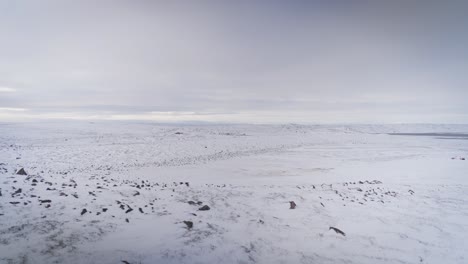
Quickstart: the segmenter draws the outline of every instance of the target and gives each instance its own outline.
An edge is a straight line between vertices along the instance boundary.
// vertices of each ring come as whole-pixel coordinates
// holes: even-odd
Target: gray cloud
[[[222,113],[215,121],[231,121],[262,122],[268,115],[268,122],[288,122],[291,118],[298,122],[409,122],[468,122],[468,107],[463,98],[468,98],[467,78],[464,72],[468,65],[466,3],[422,1],[387,1],[383,3],[360,1],[45,1],[0,1],[0,87],[8,87],[16,92],[0,92],[0,108],[28,108],[27,116],[117,116],[127,115],[137,119],[140,114],[146,119],[151,112],[191,112],[210,121],[206,113]],[[22,117],[9,111],[0,117]]]

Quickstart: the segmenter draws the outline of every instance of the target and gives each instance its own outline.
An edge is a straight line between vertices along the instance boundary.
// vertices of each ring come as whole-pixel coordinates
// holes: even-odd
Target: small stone
[[[297,205],[296,204],[294,201],[290,201],[290,209],[295,209]]]
[[[187,227],[187,229],[189,229],[193,228],[193,222],[191,221],[183,221],[183,222]]]
[[[16,173],[18,175],[28,175],[24,169],[25,168],[23,168],[19,169]]]
[[[12,195],[13,196],[22,192],[22,190],[20,187],[19,189],[15,191]]]
[[[87,209],[84,209],[81,211],[81,215],[85,215],[83,214],[87,213]]]
[[[337,228],[333,227],[329,227],[329,230],[333,230],[334,231],[338,234],[343,235],[341,236],[346,236],[344,232]]]
[[[205,211],[210,210],[210,207],[207,205],[202,206],[200,209],[199,207],[199,211]]]

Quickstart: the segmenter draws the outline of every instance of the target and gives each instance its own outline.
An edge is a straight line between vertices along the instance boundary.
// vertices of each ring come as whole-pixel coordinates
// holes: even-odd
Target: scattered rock
[[[51,200],[47,199],[48,200],[38,200],[42,203],[51,203]]]
[[[129,219],[127,218],[124,220],[128,223],[129,223]]]
[[[203,206],[197,210],[201,211],[205,211],[210,210],[210,207],[207,205],[205,205]]]
[[[193,226],[193,222],[191,221],[183,221],[183,222],[187,227],[187,229],[191,229]]]
[[[15,204],[13,205],[18,204],[21,202],[10,202],[10,204]]]
[[[125,213],[129,213],[129,212],[133,211],[133,209],[129,207],[125,212]]]
[[[85,215],[83,214],[87,213],[87,209],[84,209],[81,211],[81,215]]]
[[[22,190],[20,187],[19,189],[15,191],[12,195],[13,196],[17,194],[19,194],[23,191]]]
[[[290,201],[290,209],[295,209],[297,205],[296,204],[294,201]]]
[[[144,213],[143,209],[141,208],[139,208],[140,213]]]
[[[105,212],[109,209],[106,208],[102,208],[102,211]]]
[[[329,227],[329,230],[333,230],[334,231],[338,234],[343,235],[341,236],[346,236],[344,232],[337,228],[333,227]]]
[[[25,168],[23,168],[19,169],[16,173],[18,175],[28,175],[24,169]]]

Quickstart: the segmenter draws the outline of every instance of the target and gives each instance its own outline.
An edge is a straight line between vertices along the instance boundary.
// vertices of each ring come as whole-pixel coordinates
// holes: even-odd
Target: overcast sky
[[[465,1],[422,1],[137,1],[47,1],[0,0],[0,120],[21,120],[28,118],[140,119],[170,121],[196,120],[206,121],[276,123],[330,123],[337,122],[384,123],[414,122],[421,123],[468,123],[468,5]]]

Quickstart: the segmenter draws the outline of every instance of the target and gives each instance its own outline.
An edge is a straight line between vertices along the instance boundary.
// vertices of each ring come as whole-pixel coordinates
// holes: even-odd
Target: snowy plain
[[[48,122],[0,123],[0,263],[305,263],[468,263],[468,125],[298,125],[158,124],[147,122]],[[18,175],[17,170],[25,168],[27,175]],[[294,201],[297,207],[290,210],[290,201]],[[211,210],[198,210],[206,204]],[[345,233],[340,234],[329,227],[334,227]]]

